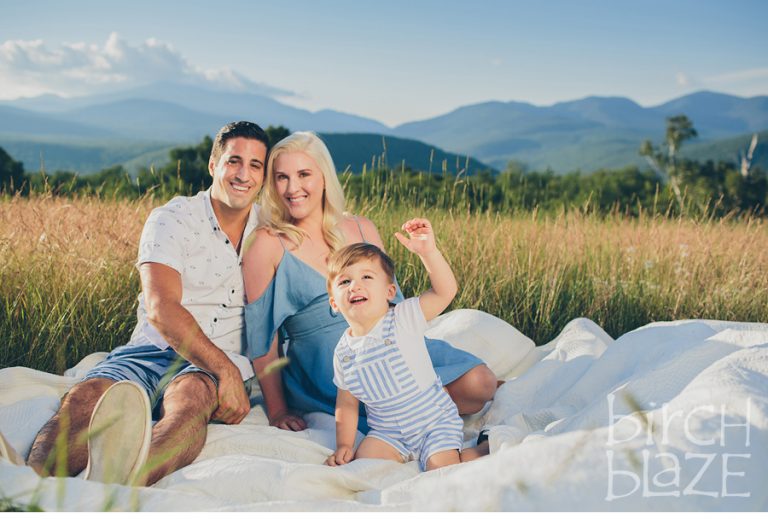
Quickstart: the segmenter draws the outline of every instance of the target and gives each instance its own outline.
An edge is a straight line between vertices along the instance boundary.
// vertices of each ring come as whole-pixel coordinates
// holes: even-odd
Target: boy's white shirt
[[[434,385],[437,378],[424,339],[424,334],[427,328],[427,322],[420,305],[418,297],[412,297],[397,304],[394,309],[395,333],[396,344],[406,364],[412,373],[420,389],[424,390]],[[338,388],[346,390],[347,386],[344,380],[339,357],[337,353],[340,347],[346,344],[354,351],[360,351],[364,348],[380,344],[383,340],[385,314],[367,335],[356,337],[349,335],[349,329],[343,334],[334,352],[334,383]]]

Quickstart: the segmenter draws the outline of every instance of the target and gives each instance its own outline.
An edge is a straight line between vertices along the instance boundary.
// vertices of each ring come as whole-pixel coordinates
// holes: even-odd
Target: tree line
[[[681,158],[679,152],[684,143],[697,135],[692,123],[685,115],[668,118],[665,142],[657,144],[645,140],[638,152],[649,162],[648,170],[633,166],[616,169],[603,169],[587,174],[580,172],[558,175],[551,171],[527,171],[524,165],[512,161],[499,175],[486,171],[470,176],[445,172],[436,174],[413,170],[405,166],[377,168],[340,174],[340,179],[349,197],[363,203],[398,202],[427,207],[459,208],[474,211],[496,211],[500,212],[582,210],[601,213],[620,212],[633,216],[641,213],[718,216],[748,214],[764,216],[768,198],[768,183],[765,170],[751,165],[756,141],[743,153],[739,164],[721,161],[699,161]],[[174,148],[169,153],[169,162],[158,168],[142,168],[132,177],[122,165],[114,166],[85,177],[65,170],[49,174],[43,171],[25,172],[23,166],[0,148],[0,191],[6,195],[27,196],[31,193],[46,193],[58,196],[89,196],[137,198],[151,196],[164,200],[179,194],[190,195],[211,185],[208,163],[212,140],[207,136],[195,146]],[[269,126],[266,131],[273,143],[289,134],[288,128]]]

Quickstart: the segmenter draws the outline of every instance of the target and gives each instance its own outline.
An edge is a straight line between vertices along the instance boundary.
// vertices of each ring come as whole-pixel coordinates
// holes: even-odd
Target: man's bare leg
[[[161,418],[153,427],[151,444],[146,468],[145,485],[151,485],[176,470],[192,463],[201,451],[205,443],[208,422],[217,406],[217,388],[211,379],[203,373],[191,373],[177,378],[168,387],[165,392],[161,409]]]
[[[60,409],[43,427],[35,438],[26,463],[42,476],[56,475],[73,476],[84,470],[88,462],[87,439],[87,432],[93,410],[98,400],[115,381],[104,378],[92,378],[76,384],[63,398]]]

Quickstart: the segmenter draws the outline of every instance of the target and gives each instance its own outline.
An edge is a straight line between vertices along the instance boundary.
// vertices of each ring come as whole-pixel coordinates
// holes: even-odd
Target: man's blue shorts
[[[212,374],[190,363],[170,348],[164,350],[152,345],[137,346],[133,345],[127,345],[116,348],[101,362],[88,371],[83,380],[94,378],[105,378],[117,381],[128,380],[136,382],[144,388],[150,398],[153,409],[153,414],[157,414],[165,390],[170,383],[178,377],[191,373],[199,372],[208,375],[217,386],[217,380]]]

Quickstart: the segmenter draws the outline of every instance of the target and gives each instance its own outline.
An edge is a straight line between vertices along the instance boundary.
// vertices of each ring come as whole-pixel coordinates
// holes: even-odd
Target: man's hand
[[[218,406],[212,417],[214,419],[227,424],[237,424],[241,422],[250,411],[250,402],[240,375],[239,370],[236,376],[232,375],[223,376],[218,381]]]
[[[327,458],[325,464],[331,466],[337,466],[344,465],[352,461],[354,457],[355,452],[353,447],[347,446],[340,446],[332,455]]]
[[[281,412],[277,416],[270,418],[269,423],[271,426],[275,426],[283,430],[296,431],[300,431],[307,428],[305,421],[300,417],[288,411]]]

